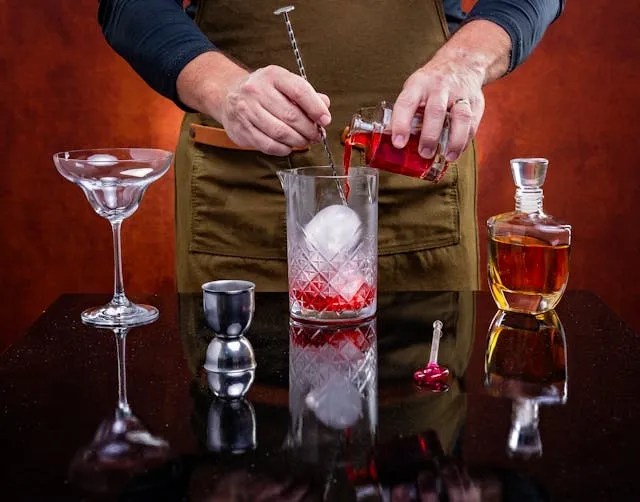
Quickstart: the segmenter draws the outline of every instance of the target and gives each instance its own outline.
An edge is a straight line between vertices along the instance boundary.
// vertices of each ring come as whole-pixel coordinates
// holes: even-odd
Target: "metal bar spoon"
[[[300,76],[308,81],[302,60],[300,52],[297,45],[292,25],[289,18],[289,13],[295,9],[295,6],[291,5],[279,8],[274,11],[274,15],[283,15],[287,30],[299,71]],[[331,168],[333,176],[337,176],[334,160],[327,141],[325,129],[321,125],[317,124],[316,125],[320,134],[322,146]],[[342,203],[346,205],[347,203],[345,194],[342,186],[340,180],[336,179],[337,186]]]
[[[435,392],[446,392],[449,388],[448,382],[450,373],[449,369],[438,364],[437,360],[443,324],[440,320],[436,320],[433,324],[433,331],[429,363],[422,369],[416,371],[413,376],[416,384],[422,388]]]

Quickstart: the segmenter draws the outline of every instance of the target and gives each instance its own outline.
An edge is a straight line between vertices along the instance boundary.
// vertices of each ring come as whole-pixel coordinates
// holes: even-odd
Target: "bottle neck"
[[[543,190],[540,188],[518,188],[516,191],[515,201],[516,199],[516,211],[529,214],[538,213],[542,213],[543,209]]]

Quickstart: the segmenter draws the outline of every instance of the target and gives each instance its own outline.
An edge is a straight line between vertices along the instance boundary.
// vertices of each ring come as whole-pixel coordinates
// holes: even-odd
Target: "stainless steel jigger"
[[[222,398],[235,399],[243,397],[252,385],[255,375],[256,362],[254,352],[250,343],[244,336],[252,321],[255,308],[255,284],[247,281],[221,280],[202,284],[204,313],[207,326],[214,331],[215,336],[208,345],[204,367],[206,371],[209,387],[216,396]]]
[[[294,34],[292,25],[290,21],[288,13],[294,10],[296,6],[291,5],[280,8],[274,11],[274,15],[283,15],[287,30],[288,35],[290,40],[300,75],[306,80],[308,80]],[[326,138],[326,131],[320,124],[316,124],[318,130],[320,134],[322,146],[331,168],[333,176],[337,176],[334,160]],[[336,178],[336,183],[342,203],[346,205],[347,203],[345,194],[339,180]]]

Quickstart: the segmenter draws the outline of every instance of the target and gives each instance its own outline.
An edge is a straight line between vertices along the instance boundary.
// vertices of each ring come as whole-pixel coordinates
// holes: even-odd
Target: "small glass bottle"
[[[516,211],[493,216],[487,222],[489,243],[488,258],[488,282],[494,299],[500,309],[533,314],[541,313],[555,308],[564,293],[568,280],[571,237],[571,226],[543,212],[543,193],[542,186],[545,180],[549,160],[540,158],[521,158],[511,160],[511,167],[516,189]]]
[[[448,113],[445,119],[441,136],[434,155],[431,159],[425,159],[419,153],[419,142],[422,129],[423,113],[419,112],[414,116],[411,126],[410,136],[406,146],[402,149],[398,149],[393,146],[391,139],[391,119],[393,107],[393,103],[383,101],[379,106],[362,108],[352,118],[350,125],[345,131],[343,139],[345,145],[344,162],[345,170],[349,169],[352,148],[364,149],[366,165],[380,170],[435,182],[440,181],[446,173],[448,165],[445,159],[445,154],[448,142],[449,122]]]

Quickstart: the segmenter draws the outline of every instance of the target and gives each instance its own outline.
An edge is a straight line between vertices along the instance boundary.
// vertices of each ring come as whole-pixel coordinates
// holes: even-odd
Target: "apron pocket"
[[[278,170],[288,168],[288,160],[254,151],[240,151],[193,143],[191,188],[191,205],[192,211],[190,251],[246,258],[286,260],[286,223],[284,193],[276,174]]]
[[[380,255],[410,252],[433,249],[458,244],[460,240],[460,218],[458,184],[459,164],[455,162],[450,165],[444,178],[436,184],[427,181],[414,179],[409,177],[380,173],[379,222],[379,251]],[[471,170],[471,166],[463,166]]]

